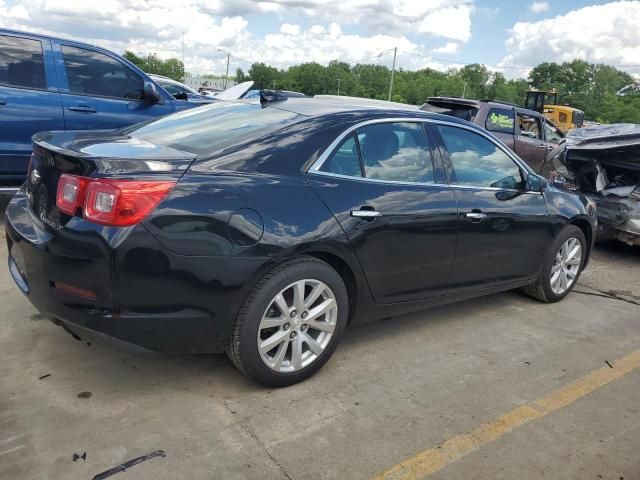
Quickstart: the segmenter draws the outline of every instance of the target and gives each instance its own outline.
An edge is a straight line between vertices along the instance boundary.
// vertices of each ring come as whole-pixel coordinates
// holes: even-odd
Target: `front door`
[[[546,143],[543,138],[543,127],[541,123],[542,117],[517,111],[516,114],[515,153],[521,158],[537,173],[541,172],[548,152]]]
[[[66,130],[107,129],[114,129],[140,122],[170,113],[174,110],[172,100],[155,103],[146,102],[143,97],[144,80],[138,73],[117,59],[99,51],[54,42],[54,52],[58,59],[57,63],[60,82],[63,86],[61,94]]]
[[[446,293],[456,240],[457,224],[456,208],[453,193],[444,183],[444,173],[435,161],[421,122],[399,122],[367,125],[348,135],[318,170],[310,173],[309,182],[338,220],[351,242],[364,271],[373,297],[378,303],[390,303],[423,299]]]
[[[449,283],[452,292],[468,290],[519,281],[536,275],[552,238],[545,199],[541,193],[526,190],[523,170],[502,148],[485,136],[464,128],[436,124],[433,129],[441,144],[458,208],[459,228],[457,247]]]

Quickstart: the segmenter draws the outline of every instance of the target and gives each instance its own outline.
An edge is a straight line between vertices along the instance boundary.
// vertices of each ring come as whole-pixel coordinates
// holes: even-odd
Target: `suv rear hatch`
[[[458,118],[471,122],[473,122],[478,112],[479,108],[478,103],[472,100],[458,98],[436,97],[429,97],[426,103],[420,107],[420,110],[452,116]]]

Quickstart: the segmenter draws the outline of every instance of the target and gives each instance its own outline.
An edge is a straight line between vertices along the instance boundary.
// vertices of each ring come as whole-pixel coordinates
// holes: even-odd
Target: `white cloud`
[[[467,42],[471,36],[471,15],[473,11],[473,6],[469,5],[461,5],[459,6],[439,9],[424,17],[419,26],[419,32],[426,33],[463,42]]]
[[[601,5],[591,6],[577,9],[566,14],[535,22],[517,22],[509,32],[506,42],[507,55],[502,60],[502,65],[536,65],[544,61],[560,63],[578,58],[594,63],[605,63],[618,66],[639,64],[640,55],[640,1],[619,1]],[[523,74],[521,69],[515,74]]]
[[[436,48],[432,50],[433,53],[440,54],[453,54],[457,52],[459,48],[459,44],[455,42],[448,42],[442,47]]]
[[[182,56],[182,37],[184,36],[186,70],[196,73],[222,72],[226,57],[216,50],[221,47],[232,53],[232,69],[239,66],[245,69],[254,61],[261,61],[282,67],[306,61],[326,62],[336,59],[352,62],[366,61],[390,64],[389,54],[377,59],[378,52],[397,46],[399,50],[399,64],[405,68],[421,68],[426,60],[406,53],[427,53],[426,48],[407,38],[407,31],[430,43],[434,37],[452,41],[442,47],[452,53],[471,36],[471,18],[474,11],[474,0],[357,0],[338,2],[330,0],[147,0],[143,2],[134,0],[102,0],[98,2],[83,0],[22,0],[10,7],[6,0],[0,0],[0,27],[39,32],[96,44],[120,53],[127,49],[139,54],[156,53],[162,58]],[[274,12],[283,24],[273,26],[273,31],[259,36],[252,34],[247,18],[255,13]],[[302,18],[313,20],[311,26],[307,28],[288,20]],[[354,34],[349,25],[357,26],[368,33]]]
[[[529,9],[531,12],[536,14],[544,12],[549,10],[550,6],[548,2],[544,1],[535,1],[529,5]]]

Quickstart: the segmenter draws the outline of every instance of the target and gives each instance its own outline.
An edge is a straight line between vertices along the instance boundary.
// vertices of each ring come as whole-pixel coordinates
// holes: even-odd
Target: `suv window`
[[[320,170],[323,171],[343,175],[361,177],[362,175],[361,163],[358,153],[358,148],[354,134],[350,134],[345,138],[334,152],[323,164]]]
[[[545,127],[545,138],[547,142],[559,144],[564,137],[564,134],[555,126],[548,121],[545,120],[544,129]]]
[[[542,139],[542,134],[540,122],[540,118],[522,113],[518,112],[517,116],[518,120],[518,124],[520,132],[520,136],[535,139]]]
[[[459,185],[515,189],[522,188],[523,184],[521,171],[518,165],[503,151],[496,145],[481,135],[465,129],[440,125],[436,125],[448,152],[455,176],[451,182]]]
[[[497,108],[492,108],[487,117],[485,124],[485,128],[490,131],[496,132],[513,134],[515,122],[514,114],[513,110]]]
[[[425,183],[434,181],[434,171],[431,153],[421,123],[408,123],[387,123],[370,125],[357,129],[357,135],[366,178],[396,181]]]
[[[102,53],[85,49],[63,45],[61,46],[71,94],[91,95],[136,100],[141,100],[143,96],[143,79],[129,68],[120,62]]]
[[[0,35],[0,84],[18,87],[38,89],[45,89],[46,87],[42,45],[40,41],[29,39],[4,35]]]

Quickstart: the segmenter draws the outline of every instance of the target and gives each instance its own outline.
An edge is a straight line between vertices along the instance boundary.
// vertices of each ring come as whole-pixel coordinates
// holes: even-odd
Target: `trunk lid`
[[[134,137],[120,131],[58,132],[40,132],[33,137],[33,151],[25,185],[30,209],[48,231],[54,233],[64,227],[72,217],[58,210],[56,206],[56,194],[60,176],[64,173],[87,177],[114,177],[121,178],[154,179],[159,177],[177,180],[185,172],[196,156],[195,154],[156,144]]]

